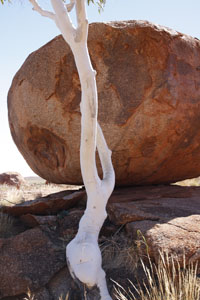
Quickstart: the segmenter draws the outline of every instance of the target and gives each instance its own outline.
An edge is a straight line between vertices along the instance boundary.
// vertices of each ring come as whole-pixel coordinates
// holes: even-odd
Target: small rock
[[[40,288],[44,287],[57,272],[66,265],[65,254],[62,244],[53,232],[48,230],[44,231],[45,227],[43,225],[43,231],[39,227],[28,230],[12,238],[4,239],[0,239],[0,298],[18,295],[26,293],[30,290],[32,294]]]
[[[5,184],[7,185],[16,187],[18,189],[20,188],[23,183],[24,185],[26,181],[25,180],[22,176],[22,175],[16,172],[8,172],[0,174],[0,184]]]
[[[30,297],[29,298],[24,298],[24,300],[26,299],[29,300],[54,300],[51,296],[46,288],[40,288],[40,289],[34,292],[33,295],[30,294]],[[64,298],[63,300],[65,300]],[[31,297],[32,296],[32,299]]]
[[[67,214],[66,216],[62,214],[60,215],[58,215],[59,233],[60,236],[67,239],[68,240],[72,239],[77,232],[80,220],[84,212],[83,210],[75,209],[74,209],[68,213]]]
[[[57,299],[65,300],[68,295],[68,298],[66,299],[80,300],[81,298],[80,292],[70,274],[67,267],[65,267],[57,273],[50,281],[48,285],[48,289],[53,299],[54,300],[59,300]]]
[[[21,221],[26,225],[33,228],[39,225],[46,225],[51,226],[55,225],[56,221],[57,221],[57,217],[53,215],[44,216],[40,216],[29,214],[25,214],[27,215],[22,215],[20,218]]]

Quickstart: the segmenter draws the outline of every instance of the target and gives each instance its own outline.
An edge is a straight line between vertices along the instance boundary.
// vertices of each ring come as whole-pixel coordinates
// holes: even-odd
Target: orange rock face
[[[104,24],[91,24],[89,32],[89,49],[94,67],[97,71],[97,80],[99,100],[99,120],[110,148],[113,152],[113,162],[116,173],[116,185],[138,185],[168,183],[200,175],[200,41],[167,28],[140,21],[127,21]],[[71,51],[60,35],[29,56],[14,78],[8,97],[9,120],[12,136],[18,148],[34,172],[50,182],[61,183],[82,184],[79,159],[80,135],[80,110],[79,106],[81,94],[80,83]]]

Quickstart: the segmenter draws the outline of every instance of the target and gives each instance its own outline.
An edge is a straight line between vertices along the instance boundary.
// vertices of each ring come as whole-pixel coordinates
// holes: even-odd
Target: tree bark
[[[72,276],[80,283],[81,281],[88,289],[93,288],[88,299],[93,299],[110,300],[111,298],[108,291],[105,277],[105,273],[102,268],[102,259],[100,250],[98,244],[98,238],[100,230],[107,216],[106,209],[107,202],[113,190],[115,181],[115,176],[111,158],[111,152],[108,148],[101,129],[97,122],[98,102],[96,79],[96,71],[93,69],[88,51],[87,43],[88,31],[88,22],[86,16],[86,0],[71,0],[69,5],[65,5],[62,0],[51,0],[54,13],[42,10],[36,0],[28,0],[32,3],[34,10],[38,11],[41,15],[53,19],[60,30],[65,40],[69,45],[73,53],[81,84],[81,89],[82,93],[81,100],[81,135],[80,158],[81,169],[83,180],[87,194],[87,206],[84,214],[80,221],[77,236],[67,245],[66,252],[67,262]],[[95,157],[96,147],[98,151],[103,171],[103,179],[101,180],[98,175]],[[68,12],[75,6],[76,10],[77,20],[78,25],[76,29],[72,23]],[[94,298],[94,293],[98,294],[98,290],[100,295]]]

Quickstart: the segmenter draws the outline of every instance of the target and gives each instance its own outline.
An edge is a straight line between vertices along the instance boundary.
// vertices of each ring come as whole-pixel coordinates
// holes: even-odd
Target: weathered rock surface
[[[83,199],[86,194],[85,190],[76,191],[72,190],[66,190],[68,191],[63,191],[51,194],[47,196],[28,201],[18,204],[14,206],[4,206],[0,208],[0,211],[7,213],[13,216],[20,216],[26,214],[34,214],[39,215],[54,214],[62,210],[68,209],[76,205],[79,200]]]
[[[8,238],[0,238],[0,299],[7,300],[22,300],[29,289],[35,300],[58,300],[61,296],[68,296],[70,300],[80,300],[82,294],[70,275],[66,265],[65,254],[65,248],[68,242],[73,238],[77,231],[79,221],[84,212],[85,196],[84,191],[65,191],[66,198],[71,199],[78,193],[84,201],[76,201],[67,206],[58,205],[59,209],[49,210],[50,205],[46,206],[46,197],[40,198],[40,206],[44,202],[44,210],[33,210],[32,205],[27,205],[24,211],[14,211],[17,220],[24,224],[23,232],[17,233],[13,236]],[[183,187],[175,186],[155,186],[116,188],[107,205],[108,217],[100,233],[101,249],[108,251],[109,240],[112,252],[114,242],[112,237],[118,235],[119,231],[123,234],[123,238],[130,237],[132,242],[141,237],[140,231],[145,237],[150,256],[157,261],[159,250],[168,251],[169,255],[175,256],[182,263],[184,253],[186,258],[186,264],[190,261],[200,261],[200,187]],[[116,267],[113,262],[107,267],[109,289],[113,295],[113,282],[109,280],[111,278],[123,285],[127,283],[127,279],[135,276],[126,269]],[[51,195],[51,199],[55,198],[62,203],[64,194],[57,194]],[[88,295],[88,299],[95,299],[95,291],[91,291]],[[143,243],[140,251],[146,255],[147,246]],[[104,257],[108,260],[113,254],[107,253]],[[123,250],[123,245],[118,245],[118,249]],[[141,274],[137,274],[136,282]],[[13,214],[12,209],[7,213]]]
[[[140,238],[140,231],[145,237],[150,256],[156,260],[159,258],[159,251],[165,250],[169,255],[178,258],[182,264],[184,254],[187,262],[200,260],[200,188],[196,187],[166,186],[152,186],[150,187],[142,187],[119,189],[114,192],[110,199],[108,206],[108,210],[109,218],[117,225],[126,225],[126,230],[129,235],[135,238]],[[146,246],[143,251],[147,251]]]
[[[192,215],[185,217],[176,217],[169,220],[165,222],[161,219],[160,222],[147,221],[135,222],[127,224],[127,229],[132,235],[136,237],[138,233],[138,230],[144,235],[148,248],[149,255],[157,261],[158,261],[159,257],[159,251],[162,252],[163,251],[167,253],[174,258],[179,260],[182,265],[183,261],[183,256],[185,256],[186,263],[200,261],[200,213]],[[146,252],[146,247],[143,248],[144,252]]]
[[[55,226],[55,225],[57,221],[57,217],[55,215],[51,215],[43,216],[33,215],[28,213],[21,216],[20,219],[25,225],[31,228],[38,227],[36,226],[42,225]]]
[[[173,185],[175,186],[152,186],[118,189],[115,191],[109,200],[107,207],[109,218],[117,225],[125,224],[134,221],[146,220],[159,221],[167,221],[174,218],[180,217],[184,217],[189,216],[195,214],[200,214],[200,202],[199,198],[200,194],[200,189],[197,187],[183,187]]]
[[[41,230],[41,228],[35,228],[26,231],[12,238],[6,239],[0,239],[0,298],[8,296],[12,296],[27,293],[28,289],[32,291],[39,289],[47,284],[53,276],[57,272],[66,265],[65,258],[65,253],[61,243],[55,235],[54,233],[49,230]]]
[[[104,24],[91,24],[89,32],[89,49],[94,67],[97,71],[97,78],[99,101],[99,121],[102,127],[109,146],[113,152],[113,161],[116,173],[116,185],[138,185],[174,182],[182,179],[196,177],[200,174],[200,74],[200,41],[196,39],[167,28],[140,21],[127,21]],[[82,183],[79,159],[80,131],[80,111],[79,107],[81,92],[78,76],[71,51],[60,36],[30,55],[14,78],[8,97],[9,122],[13,138],[18,148],[30,166],[37,174],[50,182],[78,184]]]
[[[16,172],[4,172],[6,173],[1,173],[0,176],[0,184],[7,184],[5,185],[13,186],[19,189],[21,185],[25,183],[25,180],[22,175]]]
[[[78,300],[82,298],[80,298],[80,294],[77,290],[77,288],[75,284],[71,278],[71,275],[70,275],[67,267],[65,267],[59,271],[49,283],[48,286],[48,288],[53,299],[58,299],[62,297],[63,300],[66,299],[71,299]],[[76,290],[79,297],[75,297]],[[72,287],[74,291],[74,293],[73,294]]]

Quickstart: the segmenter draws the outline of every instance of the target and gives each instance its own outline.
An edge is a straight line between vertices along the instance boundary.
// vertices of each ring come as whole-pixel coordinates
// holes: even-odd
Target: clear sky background
[[[12,79],[29,54],[40,47],[60,33],[53,22],[46,18],[42,17],[31,9],[31,6],[28,0],[13,0],[11,4],[0,5],[0,27],[1,31],[0,38],[0,173],[8,171],[15,171],[19,172],[24,176],[30,176],[34,174],[25,161],[17,149],[11,137],[7,117],[7,95]],[[200,39],[200,0],[113,0],[112,0],[108,0],[103,13],[99,14],[96,6],[91,4],[88,8],[88,16],[89,22],[104,22],[118,20],[129,20],[133,19],[140,20],[147,20],[158,24],[167,26],[181,32]],[[49,0],[39,0],[40,5],[46,9],[50,9]]]

